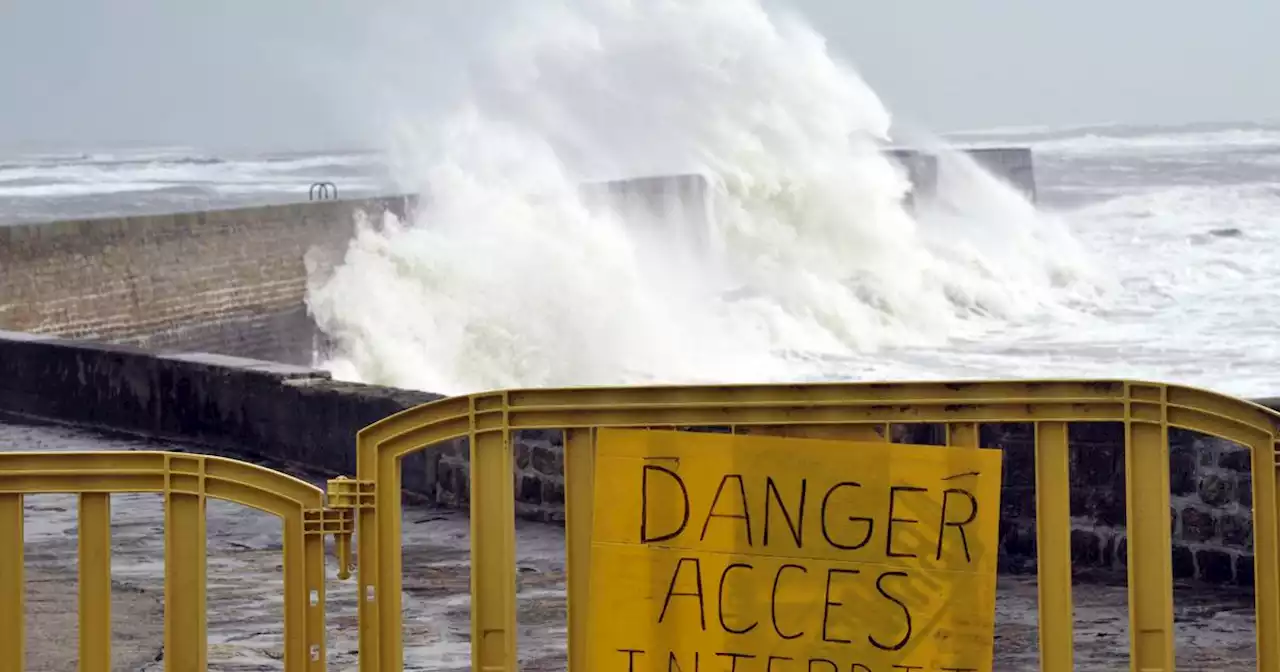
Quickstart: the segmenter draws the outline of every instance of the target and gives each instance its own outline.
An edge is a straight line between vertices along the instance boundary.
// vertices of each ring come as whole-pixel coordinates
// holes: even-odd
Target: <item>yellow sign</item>
[[[992,669],[997,542],[1002,454],[997,450],[662,431],[600,429],[598,436],[591,569],[591,671],[596,672],[985,672]]]

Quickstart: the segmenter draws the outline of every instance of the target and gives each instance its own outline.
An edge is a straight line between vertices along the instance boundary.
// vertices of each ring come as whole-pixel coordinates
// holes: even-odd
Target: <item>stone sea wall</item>
[[[1170,429],[1171,525],[1175,579],[1197,579],[1220,584],[1252,585],[1252,534],[1250,456],[1248,449],[1228,441],[1180,429]],[[1121,423],[1076,423],[1070,429],[1071,513],[1073,524],[1071,539],[1073,564],[1077,569],[1124,570],[1126,566],[1126,499],[1124,429]],[[1030,426],[1004,425],[984,428],[983,444],[1005,450],[1005,485],[1002,498],[1001,542],[1007,568],[1012,571],[1033,570],[1035,554],[1035,502],[1033,441]]]
[[[388,210],[402,217],[415,206],[416,197],[398,196],[379,199],[316,202],[160,215],[107,218],[0,226],[0,329],[174,351],[197,351],[307,365],[324,342],[305,306],[309,258],[322,268],[337,261],[355,230],[356,213],[363,212],[375,220]],[[695,250],[705,243],[713,213],[706,180],[698,175],[662,175],[583,185],[588,202],[618,208],[635,221],[663,230],[661,236]],[[972,149],[971,154],[998,176],[1034,193],[1030,151],[1024,148]],[[936,163],[927,154],[898,148],[890,153],[904,166],[920,194],[927,195],[936,179]]]
[[[404,212],[408,199],[390,198],[365,201],[331,201],[177,214],[0,226],[0,329],[138,346],[153,349],[196,350],[293,363],[310,363],[317,333],[304,304],[307,275],[304,259],[312,250],[335,255],[342,251],[355,230],[355,213]]]

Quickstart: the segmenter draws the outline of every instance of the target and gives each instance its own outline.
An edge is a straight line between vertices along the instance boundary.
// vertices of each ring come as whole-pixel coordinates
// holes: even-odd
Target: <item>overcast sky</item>
[[[431,105],[434,91],[445,90],[476,35],[510,2],[499,0],[19,0],[0,0],[0,150],[82,149],[125,145],[188,145],[216,149],[297,149],[368,145],[375,134],[377,94],[387,87],[412,87],[421,105]],[[829,40],[830,48],[856,66],[900,119],[938,131],[999,126],[1113,122],[1162,123],[1280,119],[1280,42],[1273,34],[1280,21],[1280,2],[1269,0],[1083,0],[1047,2],[1020,0],[769,0],[801,10]]]

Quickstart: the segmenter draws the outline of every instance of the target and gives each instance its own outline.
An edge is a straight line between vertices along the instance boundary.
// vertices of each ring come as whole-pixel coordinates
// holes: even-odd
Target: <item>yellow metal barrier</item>
[[[1034,424],[1040,645],[1041,669],[1055,672],[1074,669],[1069,510],[1068,422],[1121,422],[1125,428],[1131,670],[1174,670],[1168,429],[1177,426],[1239,443],[1251,449],[1257,658],[1259,670],[1280,670],[1280,563],[1277,534],[1276,449],[1280,415],[1256,404],[1189,387],[1120,380],[597,388],[501,391],[440,400],[389,417],[359,432],[357,478],[330,480],[327,505],[320,489],[275,471],[220,457],[164,452],[0,453],[0,646],[0,672],[24,669],[23,497],[31,493],[79,494],[80,670],[110,670],[110,493],[147,492],[163,494],[165,506],[165,663],[168,670],[201,670],[206,664],[205,542],[204,505],[209,496],[259,509],[283,519],[285,670],[325,670],[324,534],[337,536],[342,578],[350,564],[349,543],[354,523],[359,532],[359,650],[361,671],[403,670],[400,459],[448,439],[469,438],[471,468],[472,670],[512,672],[516,669],[516,578],[512,431],[527,429],[564,429],[571,672],[586,672],[596,429],[601,428],[679,429],[694,426],[725,426],[735,433],[889,442],[896,424],[941,423],[949,446],[978,447],[981,424],[1027,422]]]
[[[325,670],[325,601],[324,534],[336,534],[340,549],[349,549],[352,521],[346,512],[325,508],[321,489],[281,473],[232,459],[183,453],[131,452],[50,453],[32,452],[0,453],[0,648],[0,671],[18,672],[24,669],[24,495],[63,492],[79,495],[79,669],[85,672],[111,669],[111,588],[110,493],[138,492],[163,494],[165,515],[165,586],[164,657],[166,670],[186,672],[205,669],[207,653],[206,624],[206,543],[205,506],[207,498],[215,498],[258,509],[281,518],[283,526],[284,669],[309,672]],[[340,552],[345,574],[347,553]]]
[[[363,429],[358,438],[357,479],[331,481],[331,501],[356,512],[358,532],[360,603],[360,670],[386,672],[402,671],[401,538],[400,459],[433,444],[461,437],[470,438],[472,610],[472,670],[512,672],[516,669],[516,581],[511,432],[523,429],[564,429],[569,603],[570,671],[587,672],[587,599],[592,526],[594,429],[604,427],[653,428],[723,425],[735,432],[889,442],[893,423],[945,423],[947,445],[977,447],[981,423],[1034,422],[1040,646],[1041,669],[1054,672],[1073,669],[1073,641],[1067,425],[1072,422],[1121,422],[1125,425],[1131,670],[1174,670],[1168,429],[1176,426],[1233,441],[1251,449],[1258,670],[1280,670],[1280,564],[1277,557],[1276,438],[1280,431],[1280,414],[1252,403],[1189,387],[1120,380],[934,383],[894,383],[602,388],[502,391],[440,400],[401,412]]]

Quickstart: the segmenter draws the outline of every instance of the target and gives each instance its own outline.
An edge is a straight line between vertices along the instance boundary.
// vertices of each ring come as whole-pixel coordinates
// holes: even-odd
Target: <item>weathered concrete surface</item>
[[[209,669],[235,671],[283,669],[279,525],[268,515],[218,501],[208,506],[209,560]],[[461,513],[407,506],[403,522],[406,670],[468,670],[469,609],[468,522]],[[118,495],[113,498],[113,577],[115,585],[115,670],[163,670],[162,632],[163,568],[163,515],[158,495]],[[75,670],[75,501],[71,496],[31,496],[27,506],[27,565],[40,606],[29,610],[28,670]],[[519,647],[522,669],[538,672],[566,669],[565,570],[562,527],[526,522],[517,526],[520,636]],[[1252,597],[1245,591],[1181,586],[1175,596],[1179,670],[1243,670],[1254,668]],[[1077,670],[1111,670],[1127,668],[1127,603],[1123,586],[1084,582],[1075,588]],[[1002,577],[998,586],[995,670],[1038,670],[1035,585],[1033,577]],[[0,423],[0,450],[190,449],[182,444],[150,444],[61,427]],[[331,555],[328,581],[329,669],[355,670],[357,640],[354,580],[337,581]]]
[[[76,671],[78,626],[74,588],[77,580],[74,566],[67,567],[63,557],[52,560],[28,557],[25,579],[27,586],[26,598],[28,642],[27,670]],[[160,594],[153,591],[141,591],[127,583],[117,582],[113,587],[113,670],[137,670],[153,660],[159,650],[163,635],[154,631],[163,618],[163,602]]]

